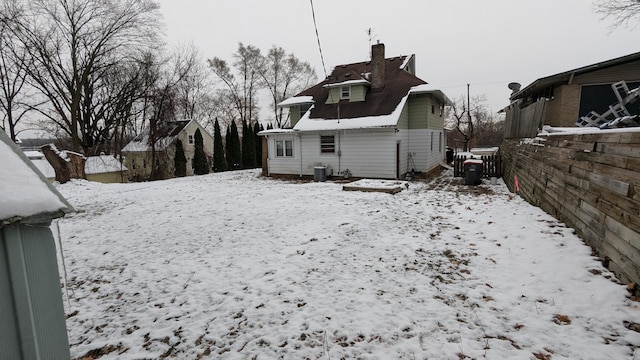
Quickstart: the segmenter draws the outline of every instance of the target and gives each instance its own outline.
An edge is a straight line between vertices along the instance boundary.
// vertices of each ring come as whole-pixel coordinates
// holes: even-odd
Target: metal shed
[[[50,228],[51,221],[73,210],[69,204],[35,167],[15,144],[9,138],[4,131],[0,131],[0,359],[69,359],[70,355],[56,254],[56,248],[53,235]]]

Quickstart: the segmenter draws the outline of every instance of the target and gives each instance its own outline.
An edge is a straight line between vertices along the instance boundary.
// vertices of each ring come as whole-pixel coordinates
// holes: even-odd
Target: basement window
[[[320,145],[321,153],[335,153],[335,136],[333,135],[330,135],[326,136],[321,136],[320,139]]]

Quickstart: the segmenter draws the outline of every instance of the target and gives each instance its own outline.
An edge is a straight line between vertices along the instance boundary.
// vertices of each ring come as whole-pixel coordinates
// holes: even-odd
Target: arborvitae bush
[[[242,150],[243,168],[247,169],[251,169],[256,167],[256,163],[255,142],[254,135],[252,127],[244,121],[243,122]]]
[[[257,121],[254,125],[254,129],[253,129],[255,145],[256,165],[258,167],[260,167],[262,163],[262,137],[257,134],[264,129],[261,124],[260,125]]]
[[[175,152],[174,159],[175,177],[182,177],[186,176],[186,172],[187,160],[185,156],[183,145],[180,139],[177,139],[176,143],[176,147]]]
[[[237,127],[234,120],[230,127],[229,136],[227,140],[227,165],[230,170],[237,170],[242,169],[242,160],[240,140]]]
[[[225,156],[224,148],[222,140],[221,131],[218,121],[216,117],[214,125],[214,145],[213,164],[213,168],[214,172],[221,172],[227,170],[227,164]]]
[[[206,155],[204,151],[203,137],[199,129],[197,129],[194,136],[195,147],[194,156],[194,173],[198,175],[209,174],[209,167]]]

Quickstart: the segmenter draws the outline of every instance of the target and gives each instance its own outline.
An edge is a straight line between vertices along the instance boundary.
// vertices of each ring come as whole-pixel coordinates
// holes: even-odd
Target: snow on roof
[[[296,132],[296,130],[290,129],[281,129],[277,128],[279,129],[272,129],[264,130],[259,132],[258,135],[281,134],[290,133]]]
[[[41,158],[30,158],[31,161],[35,166],[46,178],[50,179],[54,179],[55,177],[55,171],[54,169],[48,161],[43,157]]]
[[[108,155],[102,155],[98,156],[92,156],[87,158],[85,166],[85,174],[95,174],[125,171],[129,170],[114,157],[115,156]]]
[[[349,85],[370,84],[370,82],[366,80],[362,79],[357,79],[355,80],[350,80],[336,83],[332,83],[323,85],[324,88],[329,88],[345,86]]]
[[[3,168],[0,174],[0,217],[0,225],[13,222],[25,218],[42,215],[51,219],[71,210],[71,206],[64,199],[48,182],[29,161],[17,146],[13,144],[4,132],[0,132],[0,156]]]
[[[452,102],[439,88],[431,84],[423,84],[421,85],[413,86],[408,93],[413,94],[429,93],[434,94],[441,98],[447,105],[450,105]]]
[[[410,55],[412,56],[407,56],[405,57],[403,62],[400,67],[400,69],[405,69],[405,68],[408,64],[414,57],[414,55]]]
[[[158,136],[158,138],[155,143],[156,150],[163,150],[167,148],[179,134],[185,128],[194,120],[184,120],[182,121],[174,121],[166,123],[164,129],[159,129],[158,131],[163,133]],[[147,128],[144,132],[129,142],[122,150],[124,152],[138,152],[151,151],[151,147],[149,144],[149,129]]]
[[[24,151],[24,153],[28,158],[32,160],[37,159],[44,159],[44,155],[42,152],[35,150],[31,150],[27,151]]]
[[[397,125],[400,116],[409,95],[405,95],[392,113],[388,115],[372,116],[342,119],[334,119],[310,118],[310,110],[298,121],[293,130],[306,131],[341,130],[346,129],[374,128],[393,127]]]
[[[278,107],[285,107],[302,104],[310,103],[314,103],[313,97],[311,96],[298,96],[296,97],[292,97],[285,100],[277,104]]]

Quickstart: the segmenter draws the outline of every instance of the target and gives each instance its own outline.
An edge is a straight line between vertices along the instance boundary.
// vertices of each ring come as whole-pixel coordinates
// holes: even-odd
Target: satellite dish
[[[508,84],[508,88],[514,92],[516,92],[520,90],[521,88],[521,84],[516,82],[512,82]]]

